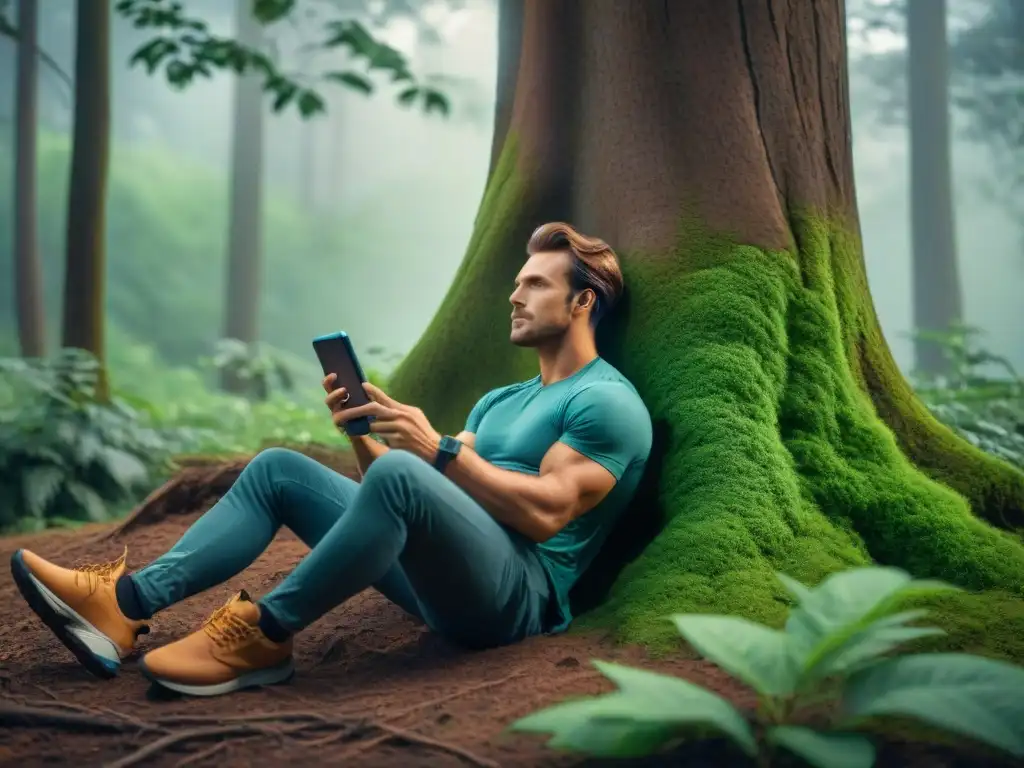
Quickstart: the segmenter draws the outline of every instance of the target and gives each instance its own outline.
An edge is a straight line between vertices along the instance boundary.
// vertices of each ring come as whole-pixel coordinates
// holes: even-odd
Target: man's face
[[[538,252],[528,259],[517,276],[515,288],[509,299],[512,304],[510,341],[519,347],[536,347],[560,338],[568,331],[572,318],[571,312],[572,302],[567,300],[570,289],[568,271],[571,264],[571,257],[567,252]]]

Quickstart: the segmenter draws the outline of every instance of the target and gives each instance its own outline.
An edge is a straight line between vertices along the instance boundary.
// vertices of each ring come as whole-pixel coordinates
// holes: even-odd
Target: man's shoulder
[[[649,418],[649,414],[646,406],[632,382],[614,366],[602,359],[601,364],[588,371],[588,375],[576,382],[567,395],[567,405],[572,404],[580,405],[587,403],[600,404],[641,411]]]

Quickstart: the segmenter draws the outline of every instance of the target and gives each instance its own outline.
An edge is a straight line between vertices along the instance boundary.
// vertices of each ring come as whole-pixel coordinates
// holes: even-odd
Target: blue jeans
[[[412,453],[393,449],[373,461],[360,484],[297,452],[273,447],[258,454],[218,503],[195,522],[171,550],[131,576],[148,616],[226,580],[248,567],[268,546],[281,525],[287,526],[312,550],[281,583],[259,602],[282,626],[294,632],[304,628],[347,599],[371,586],[435,631],[463,645],[480,648],[508,644],[545,631],[545,617],[551,594],[547,575],[531,541],[499,524],[459,486]]]

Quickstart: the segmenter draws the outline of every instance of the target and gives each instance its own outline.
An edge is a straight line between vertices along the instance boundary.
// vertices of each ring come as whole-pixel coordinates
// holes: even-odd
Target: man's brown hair
[[[570,254],[572,258],[569,273],[570,291],[567,301],[571,300],[582,291],[588,288],[594,292],[596,298],[590,316],[591,327],[595,327],[601,318],[613,308],[622,294],[624,282],[618,257],[609,245],[601,239],[584,235],[565,222],[552,222],[540,226],[534,231],[527,245],[527,253],[531,256],[539,252],[560,251]]]

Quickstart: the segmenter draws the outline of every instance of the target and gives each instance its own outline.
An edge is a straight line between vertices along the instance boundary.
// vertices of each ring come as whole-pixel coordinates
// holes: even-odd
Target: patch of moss
[[[1024,660],[1024,641],[1002,631],[1005,613],[1024,618],[1024,550],[1018,537],[996,530],[973,515],[966,499],[917,470],[904,455],[855,378],[843,322],[857,303],[837,289],[833,268],[860,255],[835,251],[853,239],[836,238],[825,223],[794,219],[799,252],[771,253],[702,235],[691,225],[682,230],[678,254],[625,256],[623,262],[632,295],[616,361],[636,385],[655,419],[670,424],[671,435],[661,474],[660,503],[666,520],[662,533],[622,572],[607,603],[577,621],[577,627],[611,627],[620,640],[646,643],[656,651],[677,647],[678,639],[666,615],[677,612],[732,613],[779,626],[789,602],[772,574],[777,569],[811,585],[831,571],[872,561],[900,566],[919,576],[941,578],[967,588],[1001,590],[990,594],[956,596],[939,603],[937,618],[950,633],[946,647],[968,647],[992,631],[1002,639],[997,652]]]

